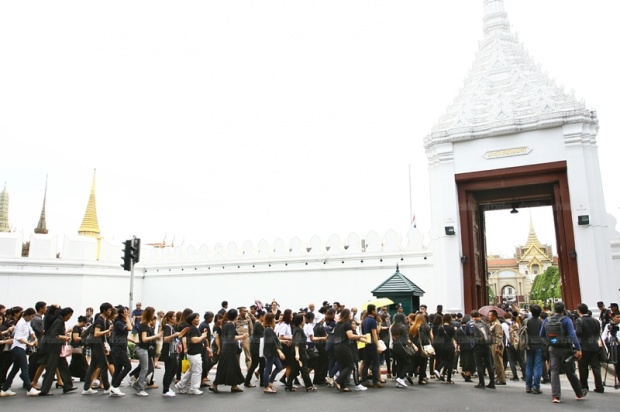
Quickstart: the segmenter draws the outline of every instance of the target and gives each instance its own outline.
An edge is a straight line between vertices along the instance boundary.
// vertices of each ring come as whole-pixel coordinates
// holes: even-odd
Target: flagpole
[[[412,221],[413,217],[412,200],[411,178],[411,168],[409,163],[408,167],[409,177],[409,185],[410,205],[410,212],[409,219],[410,221],[409,226],[411,226],[413,222]]]

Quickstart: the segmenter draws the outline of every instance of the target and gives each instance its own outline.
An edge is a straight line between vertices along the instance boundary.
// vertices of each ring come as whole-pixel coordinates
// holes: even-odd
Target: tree
[[[488,289],[488,293],[489,299],[490,304],[495,304],[495,298],[496,296],[492,288],[489,285]]]
[[[544,273],[537,276],[534,281],[530,294],[530,301],[538,300],[547,303],[547,301],[561,299],[562,294],[561,289],[561,283],[559,269],[557,266],[551,266],[546,269]]]

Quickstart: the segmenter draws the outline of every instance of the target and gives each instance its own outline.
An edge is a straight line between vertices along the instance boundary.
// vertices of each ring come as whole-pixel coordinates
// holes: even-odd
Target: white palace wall
[[[323,300],[338,301],[349,307],[358,306],[372,297],[371,291],[395,272],[396,264],[401,271],[427,293],[421,300],[430,305],[443,303],[447,310],[452,305],[438,299],[441,295],[433,277],[433,255],[431,246],[424,246],[422,233],[412,228],[404,239],[392,229],[382,236],[375,232],[367,233],[363,248],[360,236],[351,233],[345,240],[334,234],[325,241],[316,236],[306,242],[296,238],[287,243],[280,239],[272,243],[262,240],[256,245],[248,241],[239,246],[235,243],[196,248],[192,246],[157,249],[144,247],[141,252],[141,262],[135,267],[134,300],[165,310],[180,310],[189,307],[197,311],[219,310],[221,300],[228,300],[231,307],[252,304],[256,298],[264,302],[274,298],[285,308],[297,309],[311,302],[320,305]],[[0,303],[9,306],[17,305],[28,306],[39,300],[70,306],[80,314],[88,306],[98,307],[101,302],[108,301],[114,304],[129,304],[129,273],[121,269],[121,246],[102,240],[100,261],[96,260],[96,239],[81,237],[65,237],[60,257],[56,258],[57,237],[49,235],[33,235],[30,239],[31,257],[20,257],[22,236],[18,234],[3,234],[0,238]]]

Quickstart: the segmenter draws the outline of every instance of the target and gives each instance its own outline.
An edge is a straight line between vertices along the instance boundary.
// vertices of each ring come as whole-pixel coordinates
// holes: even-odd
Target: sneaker
[[[162,395],[165,397],[175,397],[176,395],[176,393],[172,391],[171,392],[170,390]]]
[[[405,389],[407,387],[402,385],[398,383],[396,384],[396,388],[401,388]]]
[[[0,391],[0,396],[3,397],[14,396],[17,394],[9,389],[6,391]]]
[[[176,382],[175,387],[179,393],[184,394],[188,393],[188,392],[187,388],[179,383],[177,383]]]
[[[405,387],[406,389],[407,385],[403,379],[401,378],[396,378],[397,385],[400,385],[400,387]]]
[[[359,384],[354,387],[355,392],[356,391],[366,391],[368,388],[360,384]]]
[[[438,370],[434,370],[433,373],[436,378],[436,379],[440,379],[441,376]]]
[[[147,397],[148,395],[148,393],[146,391],[142,390],[138,392],[137,391],[136,395],[142,397]]]
[[[198,389],[190,389],[188,393],[190,395],[202,395],[203,393],[204,392]]]
[[[88,388],[90,389],[84,390],[82,391],[82,395],[94,395],[98,393],[97,391],[92,389],[93,388]]]
[[[106,395],[111,395],[112,393],[112,387],[111,387],[108,389],[103,391],[103,394]]]
[[[121,392],[119,388],[111,387],[110,388],[109,393],[110,391],[110,396],[116,397],[120,397],[125,396],[125,393]]]
[[[526,387],[526,393],[530,393],[532,392],[532,388],[530,387]]]
[[[534,387],[531,389],[531,393],[534,394],[542,394],[542,390],[541,392],[539,388],[538,388]]]
[[[100,381],[97,379],[96,379],[92,382],[91,387],[93,389],[99,388],[100,385]]]
[[[556,397],[553,397],[553,403],[560,403],[560,398]]]
[[[581,395],[577,395],[576,398],[577,399],[582,399],[582,398],[586,397],[586,396],[588,392],[588,390],[586,389],[582,389]]]
[[[27,396],[38,396],[40,393],[41,392],[33,387],[27,392]]]

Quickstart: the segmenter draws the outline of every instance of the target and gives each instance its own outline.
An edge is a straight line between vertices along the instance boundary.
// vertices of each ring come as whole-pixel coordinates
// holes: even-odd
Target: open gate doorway
[[[566,161],[556,162],[468,173],[456,174],[455,178],[457,186],[461,232],[463,275],[464,305],[467,312],[488,304],[488,293],[484,210],[495,210],[544,206],[552,206],[556,237],[559,269],[561,274],[563,300],[567,307],[575,307],[581,302],[581,298],[572,221]]]

